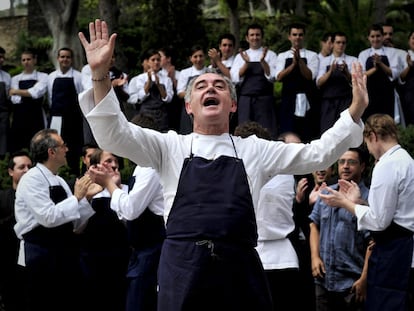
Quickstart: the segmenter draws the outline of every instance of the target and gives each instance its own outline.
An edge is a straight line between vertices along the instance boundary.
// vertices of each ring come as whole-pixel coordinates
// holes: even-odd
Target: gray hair
[[[231,98],[232,100],[237,101],[237,96],[235,87],[231,80],[227,77],[217,72],[217,70],[213,68],[207,68],[206,72],[202,74],[191,79],[186,88],[185,96],[184,99],[186,103],[190,101],[192,93],[192,89],[196,79],[202,75],[208,73],[213,73],[218,75],[222,77],[226,83],[229,89]]]
[[[31,141],[30,145],[30,149],[34,162],[39,163],[43,163],[47,161],[49,157],[48,153],[48,149],[57,147],[57,141],[51,136],[54,134],[58,135],[57,130],[48,128],[39,131],[34,135]]]

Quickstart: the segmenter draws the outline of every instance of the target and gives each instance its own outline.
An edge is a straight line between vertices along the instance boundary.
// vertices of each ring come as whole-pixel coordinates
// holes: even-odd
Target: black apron
[[[363,115],[363,120],[365,120],[371,115],[376,113],[380,113],[387,114],[394,117],[394,105],[395,99],[394,88],[394,84],[389,78],[386,73],[379,69],[377,71],[367,78],[367,87],[369,99],[369,104],[365,111]],[[374,67],[373,58],[371,55],[366,61],[365,68],[366,66],[366,71]],[[387,56],[383,55],[381,57],[382,62],[387,66],[390,66]]]
[[[275,99],[273,95],[273,84],[266,79],[262,65],[258,62],[249,62],[246,72],[240,87],[240,95],[238,101],[237,115],[239,124],[250,121],[254,121],[266,128],[271,132],[272,136],[276,137],[277,133],[277,127],[275,103]]]
[[[10,129],[9,110],[10,104],[7,93],[6,92],[6,85],[4,81],[0,81],[0,156],[1,156],[5,155],[8,150],[8,137]]]
[[[401,87],[403,95],[402,98],[402,104],[404,112],[405,121],[407,126],[410,124],[414,124],[414,71],[412,67],[410,67],[406,79],[406,83],[403,85]]]
[[[310,137],[310,128],[308,124],[306,116],[311,112],[309,110],[304,117],[297,117],[294,115],[296,106],[296,94],[305,93],[312,109],[312,100],[315,95],[315,90],[313,86],[314,85],[313,81],[306,80],[302,75],[298,66],[296,66],[289,75],[288,75],[283,79],[283,83],[280,110],[280,133],[289,132],[296,132],[305,143]],[[285,68],[289,67],[293,62],[293,58],[286,58],[285,63]],[[307,58],[301,58],[306,65],[307,63]]]
[[[409,293],[408,292],[413,250],[413,232],[409,231],[393,222],[384,232],[371,232],[375,242],[368,264],[366,311],[393,310],[399,310],[403,311],[408,310]]]
[[[75,310],[77,306],[76,299],[72,298],[78,296],[80,272],[78,246],[75,234],[73,232],[73,226],[71,222],[59,226],[48,228],[40,225],[29,232],[23,235],[25,243],[25,260],[28,279],[28,290],[29,310],[43,311],[64,310]],[[67,198],[66,190],[60,185],[55,186],[49,186],[50,198],[56,204]]]
[[[88,223],[81,236],[81,264],[83,272],[83,281],[88,291],[84,304],[87,310],[125,310],[126,290],[126,276],[128,263],[130,252],[127,237],[127,232],[125,224],[119,219],[116,213],[110,207],[111,197],[100,197],[92,199],[91,205],[95,212],[93,216],[89,218]]]
[[[333,126],[335,122],[339,119],[341,112],[345,110],[349,107],[352,100],[352,88],[344,73],[341,70],[337,69],[332,71],[332,72],[326,83],[322,85],[320,89],[321,93],[321,102],[320,125],[320,132],[321,134]],[[330,65],[326,67],[326,72],[330,71]]]
[[[129,243],[132,247],[132,251],[129,262],[127,276],[128,288],[126,306],[126,311],[157,311],[157,288],[158,282],[157,273],[162,244],[165,238],[165,228],[163,216],[156,215],[147,208],[138,218],[127,222],[128,236]],[[129,184],[129,191],[131,191],[135,182],[135,176],[131,176]]]
[[[44,118],[42,105],[43,103],[43,97],[36,99],[29,97],[21,97],[21,104],[13,104],[13,116],[11,128],[11,138],[10,143],[12,152],[25,148],[29,149],[31,138],[40,130],[45,128]],[[26,90],[34,86],[37,82],[37,80],[21,80],[19,83],[19,89]]]
[[[147,114],[153,117],[158,126],[160,131],[164,132],[168,130],[168,125],[167,102],[162,101],[160,93],[156,83],[151,81],[151,86],[149,92],[149,96],[145,98],[142,102],[140,106],[140,113]]]
[[[255,248],[257,241],[257,229],[253,205],[244,165],[241,159],[225,156],[221,156],[215,160],[209,160],[191,155],[184,161],[174,202],[167,223],[167,238],[164,243],[161,255],[159,271],[159,290],[158,311],[209,310],[223,311],[234,310],[262,310],[272,310],[271,298],[263,268]]]
[[[80,157],[82,153],[82,147],[84,143],[83,129],[85,122],[78,103],[78,95],[75,86],[74,81],[72,77],[56,77],[53,83],[52,94],[52,104],[50,112],[50,116],[62,116],[62,122],[61,135],[69,149],[66,155],[68,165],[71,169],[71,172],[77,176],[80,174]]]

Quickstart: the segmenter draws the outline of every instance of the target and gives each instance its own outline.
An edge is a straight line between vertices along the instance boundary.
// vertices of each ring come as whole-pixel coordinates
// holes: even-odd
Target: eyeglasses
[[[346,41],[336,41],[333,43],[338,44],[346,44]]]
[[[347,163],[345,164],[353,166],[359,164],[359,161],[358,160],[350,159],[339,159],[338,162],[339,165],[345,165],[343,164]]]
[[[63,143],[58,145],[54,146],[54,148],[66,148],[67,146],[67,145],[64,141]]]

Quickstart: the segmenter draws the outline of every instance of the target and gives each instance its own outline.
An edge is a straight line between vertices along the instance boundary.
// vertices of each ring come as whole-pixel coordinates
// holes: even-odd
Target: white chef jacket
[[[85,198],[78,202],[77,198],[72,193],[68,185],[64,179],[59,176],[52,173],[47,167],[39,162],[35,167],[31,168],[27,173],[23,175],[17,186],[15,204],[15,212],[16,222],[14,229],[18,238],[22,240],[25,233],[29,232],[40,225],[49,228],[60,226],[69,222],[73,222],[75,231],[83,228],[87,221],[94,213],[93,209]],[[56,186],[61,185],[67,193],[67,198],[59,203],[55,204],[50,197],[49,186]],[[19,257],[19,264],[23,262]],[[23,255],[21,251],[19,255]],[[21,248],[23,247],[21,242]]]
[[[230,71],[232,82],[236,84],[243,82],[243,77],[240,77],[239,74],[240,69],[245,63],[244,59],[241,56],[239,52],[235,58],[232,66]],[[269,64],[270,74],[265,76],[270,82],[274,82],[276,65],[277,55],[274,51],[268,50],[265,57],[265,61]],[[263,53],[263,46],[258,49],[249,49],[245,51],[249,57],[249,62],[259,62]]]
[[[301,58],[306,58],[307,62],[307,66],[311,72],[312,74],[312,79],[313,81],[316,77],[318,73],[319,67],[319,60],[318,55],[316,52],[309,50],[302,48],[304,49],[300,49],[299,53]],[[294,55],[292,50],[288,50],[284,52],[279,54],[277,58],[277,59],[275,76],[276,80],[281,71],[283,71],[285,68],[286,63],[286,59],[291,58],[293,58]]]
[[[111,205],[111,209],[117,213],[120,219],[133,220],[139,217],[145,210],[147,208],[153,213],[160,216],[164,216],[164,202],[162,188],[158,173],[153,168],[136,166],[132,176],[135,176],[135,182],[133,188],[128,192],[117,188],[112,194]]]
[[[277,175],[264,185],[260,191],[259,199],[256,211],[256,217],[258,232],[258,244],[256,248],[265,270],[295,268],[299,268],[299,261],[296,252],[287,236],[290,233],[294,230],[295,226],[293,218],[293,203],[295,195],[294,187],[295,183],[293,175]]]
[[[89,90],[80,94],[80,102],[81,108],[91,126],[94,136],[101,147],[122,157],[128,158],[139,165],[152,167],[159,172],[164,191],[165,207],[165,214],[168,215],[174,199],[184,159],[192,154],[208,159],[215,159],[221,155],[236,156],[236,151],[239,158],[243,159],[248,179],[254,206],[257,206],[260,189],[275,174],[304,174],[317,170],[323,169],[335,162],[349,147],[358,147],[362,142],[363,121],[354,122],[348,110],[344,111],[334,127],[324,133],[320,139],[308,144],[286,144],[282,142],[265,140],[252,136],[246,138],[232,137],[227,133],[220,135],[203,135],[196,133],[185,135],[180,135],[173,131],[162,133],[141,127],[129,122],[121,112],[115,93],[112,88],[102,101],[94,108],[93,90]]]
[[[11,84],[11,88],[16,89],[20,89],[19,84],[20,81],[31,80],[35,80],[37,81],[31,88],[27,89],[33,99],[37,99],[41,97],[47,93],[48,74],[34,70],[31,74],[27,74],[23,72],[19,74],[12,77]],[[13,104],[21,104],[21,96],[17,95],[11,96],[11,100]]]

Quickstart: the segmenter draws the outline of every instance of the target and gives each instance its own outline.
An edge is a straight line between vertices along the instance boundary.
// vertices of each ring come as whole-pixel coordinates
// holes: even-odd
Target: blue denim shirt
[[[347,291],[360,276],[362,271],[369,235],[369,231],[357,231],[357,218],[345,209],[326,205],[322,200],[318,198],[309,217],[319,228],[320,234],[320,256],[325,265],[326,273],[324,278],[316,278],[315,282],[321,285],[329,291],[340,292]],[[367,201],[369,190],[362,181],[359,185],[362,199]],[[336,190],[338,189],[338,183],[329,187]]]

